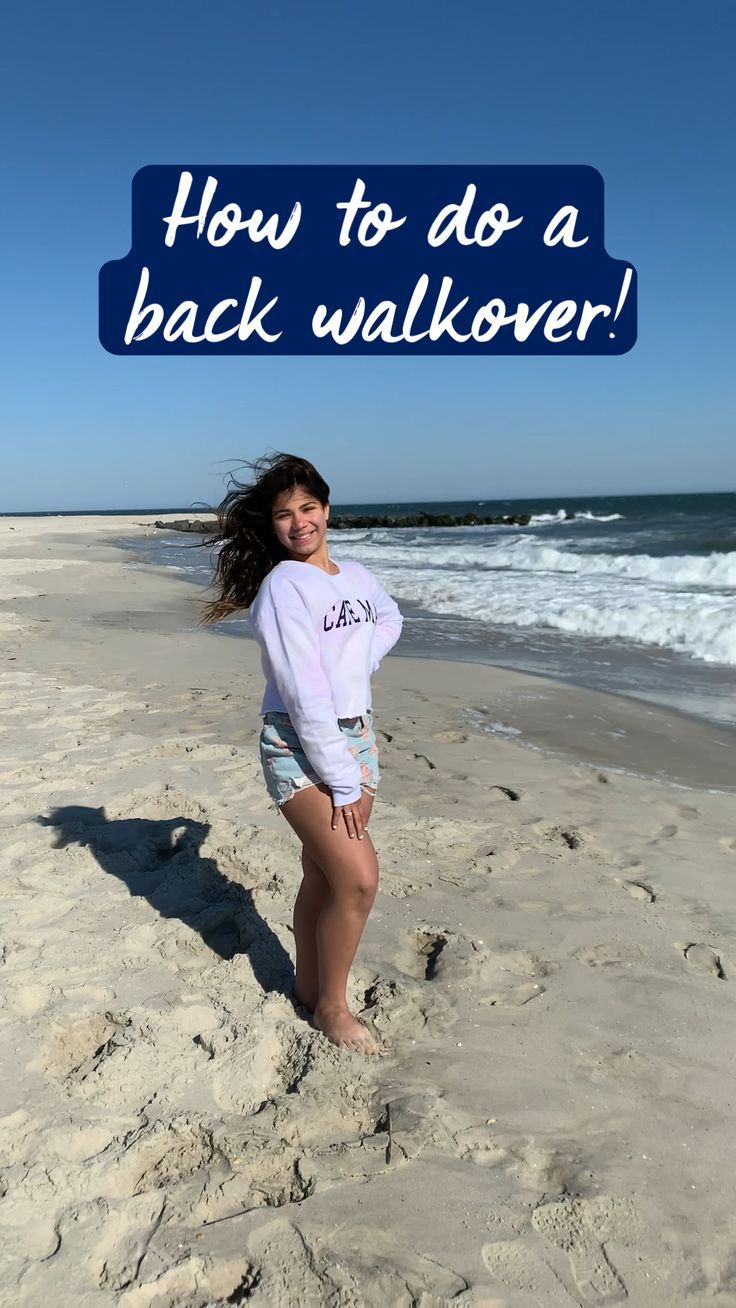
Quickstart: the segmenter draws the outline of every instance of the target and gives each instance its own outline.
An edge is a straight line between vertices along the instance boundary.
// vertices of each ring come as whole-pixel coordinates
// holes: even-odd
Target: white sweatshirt
[[[262,649],[262,665],[267,684],[260,712],[287,711],[309,761],[317,774],[330,787],[335,805],[354,803],[360,798],[360,769],[338,724],[338,719],[364,715],[371,707],[370,677],[400,636],[403,619],[398,608],[369,570],[357,562],[336,562],[340,572],[332,576],[310,563],[289,560],[278,563],[264,579],[250,609],[251,627]]]

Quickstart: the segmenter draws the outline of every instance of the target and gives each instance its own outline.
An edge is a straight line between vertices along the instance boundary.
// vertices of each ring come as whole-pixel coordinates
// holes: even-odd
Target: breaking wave
[[[434,546],[429,532],[407,533],[401,543],[393,531],[346,533],[344,556],[358,559],[374,570],[394,596],[436,613],[454,614],[492,624],[546,628],[569,634],[630,642],[670,649],[706,662],[736,665],[736,552],[657,556],[645,554],[590,553],[552,546],[532,535],[522,534],[513,539],[496,533],[483,540],[465,535],[455,546],[445,532]]]

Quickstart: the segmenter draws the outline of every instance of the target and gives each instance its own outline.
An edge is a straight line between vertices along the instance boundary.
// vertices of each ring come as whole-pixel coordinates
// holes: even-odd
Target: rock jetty
[[[217,529],[218,524],[216,519],[206,520],[196,518],[194,519],[181,519],[172,521],[156,520],[153,525],[156,528],[165,529],[171,531],[191,532],[204,534],[213,532]]]
[[[462,515],[436,514],[422,512],[398,517],[382,515],[334,515],[330,517],[330,529],[367,528],[375,527],[388,528],[444,527],[487,525],[528,526],[532,515],[528,513],[505,515],[481,516],[471,513]],[[156,520],[153,527],[173,531],[191,532],[204,534],[216,531],[218,523],[215,519],[208,520],[194,518],[170,521]],[[575,514],[567,514],[566,519],[572,519]]]

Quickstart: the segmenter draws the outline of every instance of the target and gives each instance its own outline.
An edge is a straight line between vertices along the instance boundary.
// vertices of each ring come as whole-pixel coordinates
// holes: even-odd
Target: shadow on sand
[[[291,998],[293,986],[293,967],[288,954],[256,908],[251,890],[227,878],[219,869],[215,860],[201,855],[200,850],[210,830],[209,824],[184,817],[153,820],[138,818],[108,820],[105,809],[73,805],[60,807],[36,818],[39,824],[57,829],[56,849],[75,844],[88,848],[104,872],[123,881],[132,896],[144,897],[163,918],[176,918],[199,934],[208,949],[225,961],[247,952],[256,979],[264,991],[276,991]]]

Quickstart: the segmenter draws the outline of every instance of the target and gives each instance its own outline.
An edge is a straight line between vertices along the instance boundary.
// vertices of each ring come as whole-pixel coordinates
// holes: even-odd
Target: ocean
[[[665,704],[720,723],[736,723],[736,493],[712,494],[335,505],[332,512],[397,516],[419,512],[489,515],[532,513],[528,527],[379,528],[335,530],[330,535],[330,555],[364,562],[399,603],[407,619],[397,654],[505,665],[567,682]],[[161,532],[158,537],[120,542],[161,566],[177,569],[194,582],[207,584],[212,568],[198,536]],[[232,636],[247,636],[247,618],[235,618],[215,630]],[[179,516],[196,516],[191,510],[178,510]]]

